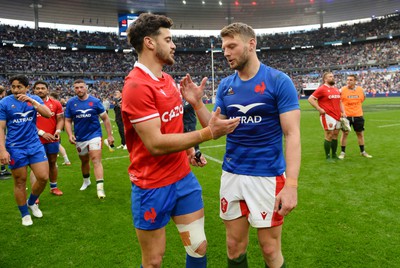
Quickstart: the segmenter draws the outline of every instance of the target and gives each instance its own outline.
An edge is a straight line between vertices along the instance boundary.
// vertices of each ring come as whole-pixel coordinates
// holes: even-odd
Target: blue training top
[[[6,121],[7,132],[6,139],[6,146],[7,150],[11,148],[15,148],[22,149],[35,143],[41,144],[37,131],[36,122],[37,116],[37,112],[31,103],[27,102],[23,102],[16,99],[14,95],[10,95],[3,98],[0,102],[0,120]],[[44,104],[41,98],[35,95],[27,94],[26,95],[35,100],[40,104]]]
[[[102,137],[101,124],[100,126],[99,116],[105,112],[104,106],[102,104],[100,100],[90,95],[86,100],[81,100],[76,96],[69,99],[66,105],[65,113],[65,117],[73,120],[74,126],[74,131],[75,137],[78,142],[90,140],[97,137]]]
[[[237,72],[222,80],[218,88],[216,98],[215,111],[217,107],[221,107],[221,113],[229,118],[239,117],[241,119],[239,126],[232,133],[227,135],[226,149],[222,169],[231,173],[254,176],[276,176],[284,173],[286,166],[284,156],[282,140],[283,133],[281,128],[279,115],[286,112],[299,109],[298,95],[294,85],[290,78],[282,72],[262,64],[261,63],[260,68],[255,76],[249,80],[245,81],[241,80]]]

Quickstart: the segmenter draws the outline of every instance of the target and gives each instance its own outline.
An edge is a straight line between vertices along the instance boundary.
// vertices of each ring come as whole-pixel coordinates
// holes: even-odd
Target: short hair
[[[156,36],[160,34],[160,28],[166,28],[170,29],[172,27],[173,23],[172,19],[163,15],[159,15],[148,13],[143,13],[128,27],[127,34],[128,42],[133,46],[137,53],[143,52],[143,45],[144,37],[148,36],[152,36],[152,37]]]
[[[0,86],[0,95],[4,93],[5,89],[5,87],[1,85]]]
[[[346,77],[353,77],[356,82],[357,80],[357,75],[353,74],[350,74]]]
[[[322,78],[323,83],[325,83],[325,79],[328,74],[334,74],[331,72],[324,72]]]
[[[242,39],[249,39],[253,38],[256,39],[256,35],[255,32],[252,27],[244,23],[238,22],[225,26],[220,32],[220,36],[223,37],[233,37],[236,35],[240,35]]]
[[[35,82],[33,86],[34,89],[37,85],[41,84],[45,85],[47,89],[49,88],[48,83],[44,81],[40,80],[39,80]]]
[[[52,97],[54,99],[58,100],[59,98],[59,94],[56,92],[52,92],[50,93],[50,97]]]
[[[16,80],[18,81],[26,87],[28,87],[30,83],[28,77],[24,75],[16,75],[14,76],[9,79],[9,83],[12,84],[12,82]]]
[[[86,82],[82,79],[76,79],[73,83],[74,85],[79,83],[83,83],[86,84]]]

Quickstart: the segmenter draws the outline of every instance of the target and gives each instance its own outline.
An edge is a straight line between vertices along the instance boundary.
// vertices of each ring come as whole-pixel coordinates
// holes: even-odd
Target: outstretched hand
[[[212,133],[213,139],[217,139],[220,137],[233,132],[240,122],[240,118],[224,119],[220,118],[221,109],[218,106],[215,112],[214,111],[208,125],[210,128]]]
[[[184,99],[187,101],[194,107],[200,106],[202,103],[202,98],[204,95],[204,89],[208,78],[206,77],[203,78],[199,86],[193,82],[190,75],[186,73],[186,76],[180,81],[180,85],[181,93]]]

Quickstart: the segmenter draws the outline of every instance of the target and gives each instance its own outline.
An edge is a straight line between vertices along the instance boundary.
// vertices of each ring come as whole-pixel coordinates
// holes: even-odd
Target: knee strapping
[[[181,237],[183,244],[188,255],[197,258],[203,257],[206,254],[202,255],[198,254],[196,251],[200,246],[202,243],[206,241],[206,238],[204,230],[204,217],[201,218],[189,224],[178,224],[176,225]]]

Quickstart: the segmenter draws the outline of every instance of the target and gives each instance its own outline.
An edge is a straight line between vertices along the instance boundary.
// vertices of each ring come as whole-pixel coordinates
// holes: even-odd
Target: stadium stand
[[[344,85],[346,73],[357,73],[361,76],[359,80],[367,91],[380,94],[400,91],[400,14],[395,12],[366,23],[360,23],[352,25],[343,25],[336,28],[324,28],[317,30],[258,36],[259,58],[269,66],[283,70],[291,76],[301,96],[308,94],[303,90],[305,84],[320,83],[320,74],[326,70],[334,71],[337,76],[338,86]],[[84,78],[90,86],[90,92],[99,98],[108,97],[117,88],[122,88],[123,79],[135,63],[135,52],[126,53],[130,48],[126,41],[119,39],[118,34],[99,32],[58,31],[54,29],[42,28],[36,30],[29,28],[0,25],[0,61],[0,84],[7,85],[7,78],[13,74],[23,73],[29,76],[32,80],[43,79],[50,83],[50,87],[58,92],[63,99],[74,95],[71,85],[74,78]],[[175,57],[176,63],[172,66],[167,66],[165,70],[175,76],[177,80],[188,72],[198,80],[205,76],[211,77],[211,56],[210,49],[212,41],[217,51],[222,41],[217,37],[178,36],[173,38],[177,46]],[[215,89],[220,79],[231,73],[222,53],[213,53],[213,59],[215,75]],[[211,98],[212,92],[210,81],[206,98]]]

